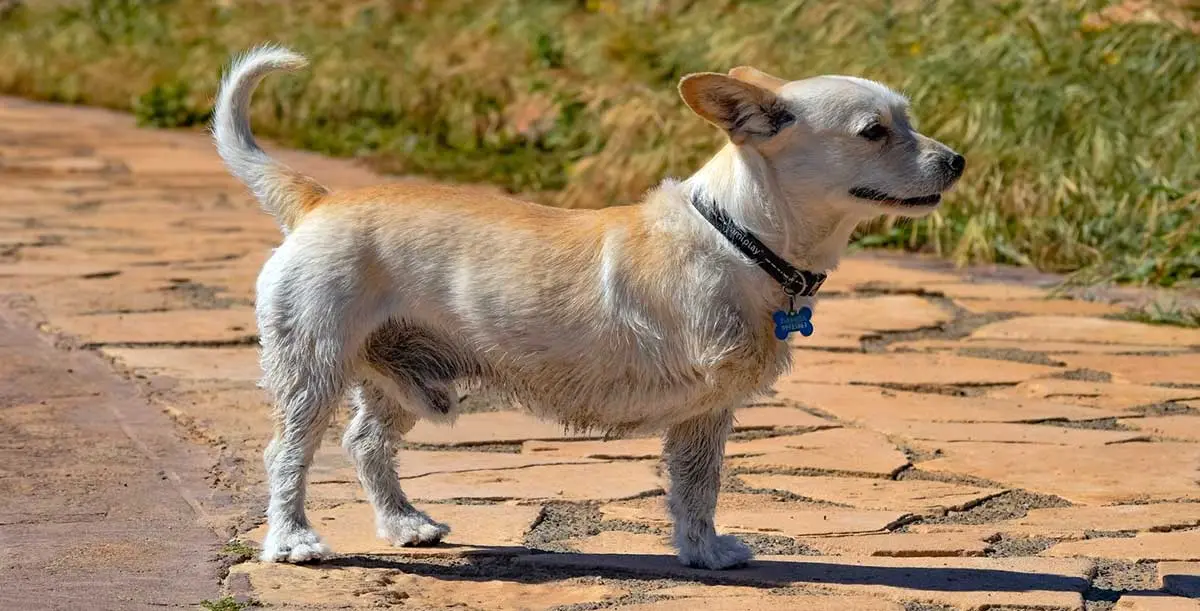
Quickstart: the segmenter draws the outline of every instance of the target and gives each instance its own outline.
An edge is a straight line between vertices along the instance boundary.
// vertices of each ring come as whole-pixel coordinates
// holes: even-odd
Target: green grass
[[[243,562],[256,556],[257,552],[251,545],[239,540],[231,540],[223,545],[219,553],[223,556],[237,563]]]
[[[1141,308],[1122,313],[1113,318],[1151,324],[1167,325],[1194,328],[1200,328],[1200,311],[1194,305],[1190,307],[1175,300],[1170,300],[1153,302]]]
[[[244,611],[254,606],[254,602],[242,603],[237,601],[233,598],[227,596],[217,600],[207,600],[199,602],[199,607],[205,611]]]
[[[328,1],[61,0],[31,3],[0,19],[0,91],[38,98],[132,110],[148,125],[190,125],[204,121],[219,74],[231,53],[264,41],[282,42],[313,58],[307,73],[268,80],[255,98],[253,121],[257,132],[289,145],[366,159],[382,170],[494,183],[556,206],[593,207],[633,201],[665,175],[686,175],[716,149],[720,134],[686,111],[674,88],[684,73],[750,64],[791,79],[827,72],[858,74],[886,82],[910,95],[920,129],[962,151],[969,158],[968,174],[937,215],[914,222],[881,221],[860,231],[858,245],[934,252],[960,263],[1001,262],[1072,274],[1075,281],[1195,286],[1200,275],[1200,214],[1197,209],[1200,168],[1200,37],[1165,23],[1085,27],[1083,18],[1105,3],[1064,0],[910,0],[772,1],[364,0]]]

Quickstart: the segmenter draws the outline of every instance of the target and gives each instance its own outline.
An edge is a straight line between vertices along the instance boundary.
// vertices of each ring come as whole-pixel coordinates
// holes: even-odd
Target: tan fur
[[[282,225],[288,230],[292,229],[301,221],[302,217],[326,202],[329,197],[329,191],[312,178],[290,170],[290,168],[282,167],[277,169],[277,180],[281,190],[287,193],[286,203],[280,208],[279,219]]]
[[[766,73],[750,66],[740,66],[734,68],[729,71],[729,76],[734,78],[757,86],[772,92],[777,92],[787,84],[786,80]]]
[[[467,188],[442,185],[404,183],[363,188],[304,198],[302,191],[296,199],[311,202],[294,229],[303,231],[304,224],[347,221],[364,233],[377,226],[381,249],[400,248],[450,255],[446,265],[484,268],[494,261],[504,262],[492,272],[498,281],[511,287],[524,286],[528,296],[542,295],[556,299],[556,308],[566,312],[588,312],[597,306],[593,274],[605,236],[621,236],[623,275],[626,290],[649,297],[641,303],[661,318],[684,317],[684,312],[673,312],[670,304],[652,298],[666,281],[664,276],[688,267],[695,253],[679,248],[679,242],[655,226],[659,206],[673,206],[653,195],[644,203],[596,210],[564,210]],[[696,366],[685,378],[687,384],[703,382],[708,391],[693,397],[693,409],[699,413],[738,397],[763,391],[787,362],[786,346],[773,337],[770,317],[762,317],[730,354],[706,367]],[[649,423],[641,420],[618,421],[590,412],[555,413],[552,406],[529,404],[529,408],[578,429],[601,429],[616,433],[644,430]],[[495,386],[521,396],[520,389],[504,389],[504,379],[568,379],[573,363],[538,363],[535,370],[526,371],[521,363],[494,364]],[[361,278],[371,280],[359,290],[368,293],[391,291],[391,273],[361,273]],[[402,228],[403,233],[391,233],[391,228]],[[596,405],[607,403],[599,396]]]

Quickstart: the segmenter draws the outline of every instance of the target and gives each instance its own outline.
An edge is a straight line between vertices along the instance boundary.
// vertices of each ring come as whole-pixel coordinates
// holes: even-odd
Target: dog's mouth
[[[937,205],[941,200],[941,194],[934,194],[923,196],[907,198],[897,198],[875,189],[864,187],[855,187],[849,190],[850,195],[860,199],[871,201],[876,203],[894,206],[911,207]]]

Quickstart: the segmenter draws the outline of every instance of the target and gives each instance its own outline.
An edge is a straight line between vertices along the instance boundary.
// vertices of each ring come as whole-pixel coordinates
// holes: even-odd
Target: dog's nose
[[[959,154],[955,154],[949,158],[947,162],[950,169],[956,176],[960,176],[964,172],[966,162],[965,157]]]

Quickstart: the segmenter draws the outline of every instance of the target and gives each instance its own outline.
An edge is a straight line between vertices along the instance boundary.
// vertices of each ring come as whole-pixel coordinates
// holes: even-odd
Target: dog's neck
[[[728,144],[684,183],[686,194],[700,196],[713,202],[733,221],[754,234],[772,250],[798,268],[814,272],[825,272],[836,268],[859,218],[817,201],[803,201],[791,202],[779,188],[773,170],[763,158],[750,147]]]

